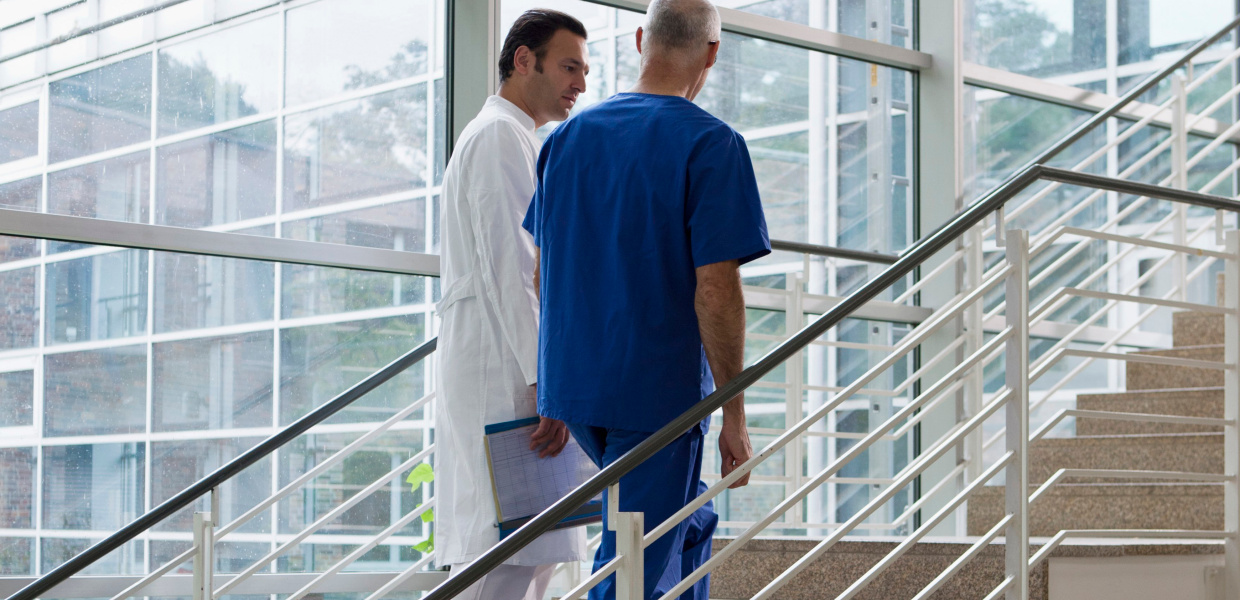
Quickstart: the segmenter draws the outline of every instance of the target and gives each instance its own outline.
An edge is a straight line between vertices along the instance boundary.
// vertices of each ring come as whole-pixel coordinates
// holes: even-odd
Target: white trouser
[[[457,600],[542,600],[549,585],[556,565],[552,564],[533,566],[521,566],[501,564],[456,597]],[[450,578],[463,570],[469,563],[450,564]]]

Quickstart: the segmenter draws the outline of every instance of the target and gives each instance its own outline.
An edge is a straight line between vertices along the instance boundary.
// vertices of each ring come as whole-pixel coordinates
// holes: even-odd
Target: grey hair
[[[709,0],[653,0],[648,7],[644,33],[647,43],[667,49],[690,49],[704,46],[711,42],[719,40],[721,28],[720,19],[717,9]]]

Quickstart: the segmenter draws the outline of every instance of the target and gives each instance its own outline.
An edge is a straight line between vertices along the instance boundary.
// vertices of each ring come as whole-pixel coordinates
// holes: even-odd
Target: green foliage
[[[434,481],[434,472],[432,466],[428,463],[419,463],[409,474],[406,478],[406,482],[411,484],[411,491],[417,493],[422,485]],[[426,541],[414,545],[413,549],[425,554],[434,551],[434,533],[432,529]],[[433,509],[429,509],[421,514],[421,520],[425,523],[429,523],[433,521],[434,517],[434,513]],[[423,506],[420,503],[418,507]]]

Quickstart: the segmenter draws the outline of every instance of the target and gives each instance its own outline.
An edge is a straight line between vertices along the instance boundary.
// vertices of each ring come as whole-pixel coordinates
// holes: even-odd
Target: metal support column
[[[616,556],[621,558],[616,573],[616,600],[644,600],[644,514],[639,512],[619,512],[619,483],[608,487],[608,528],[616,533]]]
[[[1172,166],[1173,178],[1171,186],[1183,190],[1188,190],[1187,175],[1188,147],[1187,124],[1187,106],[1188,98],[1185,78],[1178,74],[1171,76],[1172,95],[1174,96],[1172,122]],[[1187,204],[1177,203],[1173,206],[1176,216],[1173,222],[1174,230],[1174,243],[1182,246],[1187,244]],[[1187,301],[1187,255],[1183,253],[1175,253],[1175,282],[1179,285],[1177,297],[1180,301]]]
[[[1011,331],[1006,347],[1005,377],[1010,393],[1006,406],[1006,447],[1014,456],[1006,471],[1006,513],[1013,517],[1006,531],[1006,575],[1014,580],[1007,593],[1007,600],[1028,600],[1028,460],[1027,449],[1029,437],[1028,411],[1029,363],[1028,288],[1029,275],[1028,252],[1028,232],[1024,230],[1010,230],[1007,237],[1006,253],[1010,271],[1006,283],[1006,325]]]
[[[447,0],[446,79],[446,156],[450,157],[454,144],[467,124],[481,109],[487,97],[498,90],[498,68],[495,60],[499,53],[499,0]]]

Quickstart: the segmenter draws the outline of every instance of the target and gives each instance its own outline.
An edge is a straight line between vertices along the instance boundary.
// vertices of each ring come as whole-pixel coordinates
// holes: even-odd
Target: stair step
[[[751,541],[712,571],[710,597],[722,599],[750,598],[813,548],[821,540],[800,538],[778,539],[757,538]],[[836,597],[894,548],[898,542],[890,541],[846,539],[837,543],[772,596],[776,600],[817,600]],[[859,600],[884,600],[912,597],[968,549],[970,544],[955,542],[923,542],[917,544],[854,597]],[[1004,548],[1000,542],[985,549],[932,596],[932,600],[946,600],[962,598],[982,598],[1002,581],[1005,575]],[[1046,598],[1048,561],[1030,573],[1030,598]],[[712,551],[718,552],[732,540],[716,537]]]
[[[1172,471],[1204,473],[1220,473],[1224,471],[1223,435],[1219,433],[1191,433],[1187,434],[1166,434],[1044,438],[1030,445],[1029,482],[1041,484],[1061,468]],[[1091,481],[1086,479],[1072,479],[1073,482]]]
[[[1128,362],[1126,368],[1126,381],[1128,390],[1219,387],[1223,385],[1224,371],[1219,369],[1172,366],[1133,362]],[[1224,349],[1222,345],[1207,345],[1175,348],[1162,350],[1134,352],[1139,355],[1181,358],[1196,360],[1221,362],[1224,357]]]
[[[1212,313],[1193,311],[1180,311],[1173,313],[1173,345],[1177,347],[1183,347],[1209,345],[1224,345],[1224,315]]]
[[[1223,418],[1223,387],[1155,390],[1079,395],[1076,407],[1085,410],[1215,418]],[[1204,432],[1221,431],[1221,428],[1204,426],[1148,423],[1087,418],[1076,420],[1075,432],[1081,436]]]
[[[1224,524],[1222,484],[1205,483],[1160,484],[1060,484],[1051,489],[1031,507],[1029,517],[1031,536],[1051,536],[1064,529],[1161,529],[1220,530]],[[983,535],[1006,513],[1004,487],[990,486],[978,490],[968,501],[967,531],[969,535]],[[1031,485],[1030,494],[1037,488]]]

